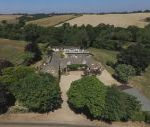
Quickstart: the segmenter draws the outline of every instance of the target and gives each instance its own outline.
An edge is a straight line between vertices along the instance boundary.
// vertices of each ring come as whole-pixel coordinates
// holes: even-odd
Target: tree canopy
[[[110,121],[129,120],[133,119],[131,117],[131,116],[138,112],[140,112],[141,106],[140,104],[135,97],[129,95],[122,92],[115,87],[107,87],[95,77],[93,76],[88,76],[73,82],[68,92],[68,101],[71,106],[76,110],[78,110],[95,119],[100,119]]]
[[[18,102],[23,106],[24,106],[30,110],[28,111],[41,112],[47,112],[52,111],[60,107],[61,105],[62,100],[61,99],[61,94],[59,86],[57,79],[52,76],[48,74],[41,74],[35,73],[35,72],[32,68],[21,66],[17,67],[13,67],[9,68],[3,70],[2,75],[1,77],[0,75],[0,81],[6,84],[6,85],[15,97]]]

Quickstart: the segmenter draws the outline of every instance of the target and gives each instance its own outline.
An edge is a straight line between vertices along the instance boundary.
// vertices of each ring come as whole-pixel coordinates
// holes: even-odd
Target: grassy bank
[[[132,79],[131,81],[130,79],[130,84],[137,87],[138,88],[150,99],[150,65],[146,70],[145,74],[144,72],[142,76],[136,76],[133,78]]]
[[[26,44],[24,41],[9,40],[7,39],[0,39],[0,58],[4,58],[10,61],[14,64],[19,64],[21,63],[23,59],[22,60],[22,56],[24,52],[24,48]]]
[[[112,74],[114,73],[114,69],[113,69],[109,66],[106,65],[107,61],[111,61],[115,63],[117,61],[117,57],[116,59],[118,52],[114,51],[113,51],[102,49],[91,48],[87,50],[91,51],[89,52],[92,53],[94,56],[93,55],[94,59],[102,63],[105,68]]]

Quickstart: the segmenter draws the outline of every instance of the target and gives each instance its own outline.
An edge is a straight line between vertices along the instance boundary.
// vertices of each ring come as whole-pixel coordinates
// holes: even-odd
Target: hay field
[[[21,63],[23,59],[22,57],[24,52],[24,48],[26,44],[24,41],[9,40],[7,39],[0,39],[0,58],[2,58],[6,59],[10,61],[14,64],[17,65],[15,64],[19,64]]]
[[[78,16],[74,15],[54,15],[56,16],[47,17],[49,18],[44,18],[32,21],[27,22],[27,24],[35,24],[47,27],[50,26],[54,26],[69,20],[74,18]]]
[[[125,28],[129,26],[130,25],[134,25],[142,28],[143,27],[149,23],[144,21],[144,19],[148,17],[150,17],[150,13],[133,13],[131,14],[113,14],[97,15],[84,15],[80,17],[75,18],[71,20],[67,21],[67,23],[70,23],[72,25],[77,24],[79,26],[84,25],[82,24],[86,25],[90,24],[91,25],[96,26],[101,23],[113,25],[117,27],[125,27]]]
[[[19,17],[22,15],[0,15],[0,22],[4,20],[8,21],[9,22],[14,21]]]

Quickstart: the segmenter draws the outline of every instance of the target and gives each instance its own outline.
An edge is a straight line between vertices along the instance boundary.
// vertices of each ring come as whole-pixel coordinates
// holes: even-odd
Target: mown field
[[[9,23],[10,22],[11,23],[16,22],[16,19],[22,15],[0,15],[0,22],[4,20],[5,20]]]
[[[7,39],[0,39],[0,58],[4,58],[10,61],[14,64],[17,65],[15,64],[19,64],[21,63],[23,59],[22,56],[24,52],[24,48],[26,44],[24,41],[9,40]]]
[[[113,69],[110,67],[106,65],[107,61],[111,61],[116,62],[117,60],[116,55],[117,57],[118,52],[108,50],[100,49],[90,48],[89,51],[93,54],[95,59],[98,61],[100,61],[107,70],[112,74],[114,73],[114,69]],[[146,72],[141,75],[143,76],[136,76],[132,78],[129,82],[129,84],[134,86],[140,89],[142,93],[143,92],[150,100],[150,65],[146,70]]]
[[[27,22],[27,24],[35,24],[47,27],[50,26],[54,26],[69,20],[78,17],[75,15],[54,15],[56,16],[47,17],[49,18],[44,18],[40,19]]]
[[[87,25],[89,24],[93,26],[97,26],[97,25],[102,23],[107,24],[113,25],[117,27],[125,27],[125,28],[129,26],[130,25],[134,25],[139,27],[143,27],[149,23],[144,20],[148,17],[150,17],[150,13],[134,13],[130,14],[111,14],[99,15],[93,14],[95,15],[84,15],[68,21],[66,21],[72,25],[78,24],[77,25],[79,26],[84,25],[82,24]]]

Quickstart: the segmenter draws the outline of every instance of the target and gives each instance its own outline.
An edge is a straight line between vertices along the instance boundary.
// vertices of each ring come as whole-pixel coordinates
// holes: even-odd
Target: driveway
[[[112,76],[107,70],[103,70],[102,74],[97,76],[98,79],[106,85],[109,86],[116,84],[114,85],[121,85],[121,83],[120,83],[112,77]]]

